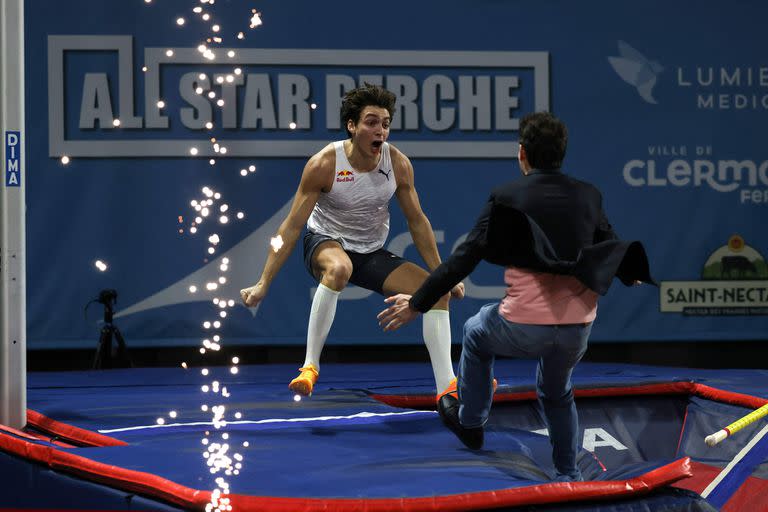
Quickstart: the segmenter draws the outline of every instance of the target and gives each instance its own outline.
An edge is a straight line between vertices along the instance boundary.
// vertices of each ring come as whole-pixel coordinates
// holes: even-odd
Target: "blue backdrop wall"
[[[239,305],[238,289],[256,282],[273,236],[289,205],[307,157],[327,143],[344,137],[337,116],[342,91],[363,81],[382,83],[401,97],[390,141],[412,157],[420,200],[436,231],[442,256],[446,257],[470,228],[491,187],[519,175],[516,158],[517,122],[527,112],[550,109],[570,126],[570,142],[564,170],[603,189],[607,213],[622,238],[643,240],[662,288],[626,289],[617,282],[601,302],[593,341],[762,339],[768,331],[768,236],[765,225],[768,202],[768,155],[765,142],[768,89],[764,2],[699,2],[515,1],[391,0],[385,4],[298,0],[259,3],[261,25],[253,27],[252,2],[218,0],[212,5],[189,0],[70,0],[66,2],[26,0],[26,146],[28,310],[28,348],[94,347],[102,307],[83,308],[105,287],[118,290],[117,322],[132,346],[195,344],[218,333],[226,343],[303,344],[313,284],[295,249],[260,308],[253,312]],[[419,343],[419,325],[391,334],[380,333],[375,318],[383,298],[352,287],[344,292],[330,336],[330,343]],[[468,298],[451,303],[454,342],[460,339],[461,325],[479,306],[503,295],[501,269],[482,265],[467,282]],[[389,249],[420,263],[397,204],[393,201]],[[210,198],[208,217],[192,207]],[[234,307],[212,304],[214,298],[236,300]]]

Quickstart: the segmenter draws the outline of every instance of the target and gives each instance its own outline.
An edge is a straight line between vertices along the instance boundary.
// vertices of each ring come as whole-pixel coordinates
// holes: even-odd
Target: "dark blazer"
[[[530,174],[495,189],[466,239],[446,261],[436,268],[411,299],[411,307],[424,313],[457,283],[471,273],[480,261],[485,260],[493,264],[523,268],[535,271],[574,276],[595,292],[605,295],[613,278],[618,276],[627,286],[637,281],[656,284],[650,274],[647,256],[641,243],[619,241],[603,210],[601,192],[591,184],[572,178],[558,171],[533,170]]]

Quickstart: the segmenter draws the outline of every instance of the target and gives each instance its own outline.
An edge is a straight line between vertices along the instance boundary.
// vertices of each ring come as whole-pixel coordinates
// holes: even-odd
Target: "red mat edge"
[[[333,510],[341,512],[350,511],[445,511],[476,510],[491,507],[551,503],[562,501],[602,500],[644,493],[692,476],[690,457],[686,457],[634,478],[625,480],[560,483],[550,483],[509,489],[442,496],[410,498],[348,499],[298,498],[283,498],[229,494],[232,506],[238,509],[271,512],[287,512]],[[43,464],[54,470],[65,472],[92,481],[183,507],[203,510],[211,498],[211,492],[192,489],[150,473],[136,471],[94,461],[78,455],[10,436],[0,435],[0,450]]]
[[[71,425],[56,421],[36,411],[27,409],[27,425],[32,427],[38,430],[77,444],[94,447],[121,446],[127,446],[127,443],[117,439]]]
[[[520,488],[424,498],[358,499],[281,498],[240,495],[230,495],[231,503],[247,509],[281,512],[327,510],[329,506],[340,511],[363,509],[373,511],[403,510],[407,511],[428,510],[475,510],[492,506],[508,506],[550,503],[565,500],[606,499],[638,493],[645,493],[655,488],[673,483],[693,475],[690,458],[686,457],[635,478],[626,480],[542,484]],[[101,463],[77,455],[9,436],[0,436],[0,449],[13,454],[83,478],[185,507],[204,508],[210,501],[211,492],[192,489],[150,473],[140,472]],[[749,395],[721,390],[692,382],[675,382],[636,386],[575,389],[576,397],[590,397],[653,394],[690,394],[731,404],[754,408],[764,405],[768,400]],[[53,420],[35,411],[28,410],[28,421],[37,428],[93,446],[123,446],[128,444],[113,438]],[[422,405],[434,405],[434,396],[419,396],[370,395],[381,402],[396,406],[397,398],[404,398],[409,407],[417,406],[415,399],[421,399]],[[535,399],[535,391],[514,393],[497,393],[493,400],[498,402],[529,400]]]
[[[722,390],[698,383],[687,381],[628,386],[619,386],[584,388],[574,388],[574,394],[576,398],[586,398],[635,395],[692,395],[707,399],[753,409],[758,408],[768,403],[768,399],[761,398],[746,394]],[[371,393],[370,397],[387,405],[404,408],[435,408],[436,403],[434,395],[390,395]],[[536,392],[532,390],[520,392],[509,392],[497,391],[494,396],[494,403],[537,400]]]

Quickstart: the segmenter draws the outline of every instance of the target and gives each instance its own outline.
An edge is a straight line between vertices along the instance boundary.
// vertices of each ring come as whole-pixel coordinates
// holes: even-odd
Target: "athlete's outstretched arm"
[[[261,276],[258,282],[252,286],[241,290],[241,297],[246,306],[251,307],[255,306],[263,300],[274,278],[289,256],[320,195],[323,190],[329,190],[332,184],[333,170],[335,162],[332,157],[333,153],[328,154],[327,148],[310,158],[304,169],[299,186],[294,198],[290,212],[278,229],[277,235],[282,238],[283,246],[278,251],[269,251]]]
[[[414,183],[414,176],[413,167],[408,157],[393,147],[393,164],[397,186],[395,194],[405,217],[416,248],[430,271],[434,270],[440,265],[441,261],[431,223],[421,208],[417,192]],[[463,298],[464,294],[464,284],[459,282],[451,291],[452,297]]]

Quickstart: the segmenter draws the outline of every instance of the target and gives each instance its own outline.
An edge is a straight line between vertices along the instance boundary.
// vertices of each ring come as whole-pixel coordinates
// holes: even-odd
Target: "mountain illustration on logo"
[[[651,61],[624,41],[619,41],[618,45],[620,57],[608,57],[609,62],[620,78],[637,89],[640,96],[648,103],[657,104],[657,102],[652,95],[652,90],[656,84],[658,75],[664,68],[657,62]]]
[[[748,246],[740,235],[734,234],[729,239],[727,244],[716,249],[708,258],[702,270],[702,280],[757,280],[768,279],[768,266],[764,257],[752,247]]]

